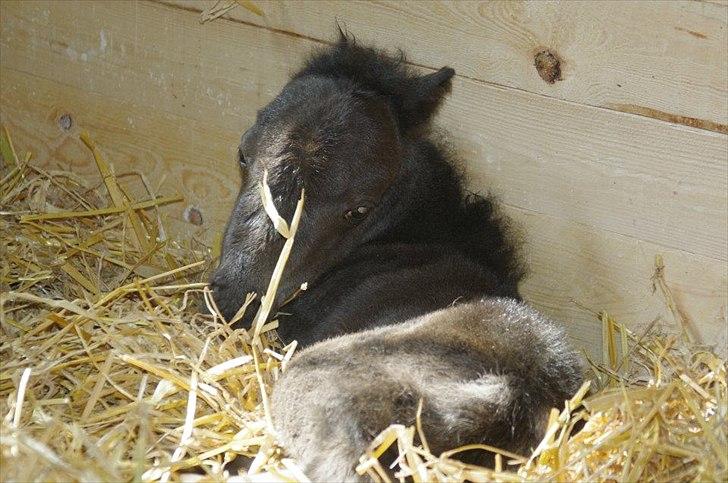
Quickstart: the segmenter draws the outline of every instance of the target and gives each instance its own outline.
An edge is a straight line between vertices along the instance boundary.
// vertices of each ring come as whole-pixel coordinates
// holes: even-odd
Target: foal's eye
[[[237,151],[237,156],[239,165],[244,168],[247,164],[247,161],[243,153],[241,148],[239,147]]]
[[[346,220],[353,224],[357,224],[363,220],[368,214],[370,210],[370,208],[366,206],[360,206],[355,210],[350,210],[346,212],[344,216]]]

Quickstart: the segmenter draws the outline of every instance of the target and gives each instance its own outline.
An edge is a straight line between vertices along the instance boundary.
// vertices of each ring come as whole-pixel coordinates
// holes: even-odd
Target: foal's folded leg
[[[312,350],[300,356],[301,364],[292,364],[283,378],[275,386],[272,401],[272,408],[274,423],[280,437],[280,442],[288,454],[294,457],[312,481],[365,481],[369,479],[356,474],[354,467],[372,439],[392,422],[397,422],[396,412],[397,398],[392,395],[401,390],[400,385],[394,381],[385,379],[372,367],[365,368],[352,366],[340,359],[324,360],[316,367],[306,367],[306,359],[315,358],[317,350]],[[360,357],[353,357],[351,364],[367,364]]]
[[[423,401],[422,424],[431,449],[434,454],[464,444],[482,442],[513,451],[525,452],[536,443],[551,406],[559,406],[577,389],[581,379],[581,367],[574,352],[567,347],[564,331],[523,303],[506,299],[487,299],[445,309],[405,323],[332,339],[315,345],[301,352],[275,387],[272,401],[274,421],[286,450],[302,464],[309,477],[318,480],[349,481],[359,479],[354,470],[358,458],[375,435],[392,423],[414,424],[418,402]],[[487,462],[479,453],[472,462]]]

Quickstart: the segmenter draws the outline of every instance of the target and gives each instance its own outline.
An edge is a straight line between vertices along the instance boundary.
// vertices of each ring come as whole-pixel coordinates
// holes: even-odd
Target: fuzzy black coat
[[[296,339],[303,348],[275,387],[272,402],[273,418],[284,448],[301,463],[310,478],[323,481],[356,480],[355,464],[371,439],[391,423],[413,424],[419,400],[423,402],[422,424],[434,452],[478,441],[523,453],[536,443],[551,407],[558,406],[576,390],[581,380],[580,360],[568,346],[564,330],[519,300],[518,285],[524,273],[508,222],[498,214],[493,199],[466,193],[453,156],[430,135],[429,123],[450,88],[454,71],[447,67],[422,77],[408,68],[403,59],[360,45],[343,35],[337,44],[314,55],[260,114],[241,139],[239,159],[244,172],[243,185],[226,230],[221,262],[212,282],[217,303],[227,318],[233,317],[248,292],[263,293],[284,240],[269,221],[259,196],[258,184],[266,172],[275,206],[289,220],[302,190],[306,193],[305,209],[275,306],[279,311],[279,333],[286,343]],[[280,305],[305,282],[309,286],[286,305]],[[489,455],[479,452],[466,457],[487,463]]]

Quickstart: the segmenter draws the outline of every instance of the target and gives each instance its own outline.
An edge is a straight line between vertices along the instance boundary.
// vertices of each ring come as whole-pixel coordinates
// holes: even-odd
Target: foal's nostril
[[[213,291],[218,291],[224,289],[227,284],[224,281],[221,277],[217,275],[213,275],[209,283],[210,287]]]

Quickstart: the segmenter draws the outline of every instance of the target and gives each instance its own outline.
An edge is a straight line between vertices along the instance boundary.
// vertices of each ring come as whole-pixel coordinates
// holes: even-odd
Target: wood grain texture
[[[728,232],[726,135],[671,125],[640,117],[565,102],[459,77],[440,118],[442,126],[454,135],[476,189],[492,188],[510,205],[580,222],[613,232],[721,260],[728,260]],[[2,40],[4,58],[15,69],[170,114],[195,119],[221,129],[233,128],[241,133],[254,117],[255,111],[274,95],[315,44],[310,41],[223,20],[200,25],[194,13],[157,4],[110,3],[97,4],[91,12],[81,4],[64,8],[8,8]],[[11,45],[10,35],[33,40]],[[102,35],[107,48],[101,53]],[[47,21],[42,12],[50,10]]]
[[[405,48],[412,62],[433,68],[450,65],[461,75],[552,97],[590,105],[634,112],[638,109],[644,115],[661,112],[660,119],[728,133],[728,81],[725,73],[728,69],[728,8],[720,5],[694,1],[644,2],[603,0],[550,2],[480,1],[330,1],[312,0],[274,1],[258,0],[265,13],[263,19],[241,8],[231,10],[229,17],[318,39],[332,40],[337,21],[361,41]],[[551,84],[543,81],[534,67],[534,55],[544,47],[554,51],[561,60],[562,80]],[[210,3],[206,0],[163,0],[200,10]]]
[[[599,354],[601,330],[590,313],[573,302],[598,310],[607,309],[632,326],[650,321],[664,309],[658,297],[651,297],[650,277],[655,253],[664,254],[670,283],[706,342],[719,341],[726,324],[726,184],[728,176],[728,138],[723,134],[673,125],[640,116],[591,107],[457,77],[453,95],[442,112],[442,122],[463,160],[473,190],[495,190],[525,233],[532,273],[523,290],[527,298],[551,315],[567,323],[574,338],[592,354]],[[239,134],[254,120],[256,110],[276,94],[296,65],[319,42],[223,19],[202,26],[195,11],[146,2],[59,3],[45,2],[18,3],[0,2],[2,25],[0,36],[0,121],[9,124],[20,149],[31,149],[41,165],[56,160],[71,164],[78,173],[91,175],[95,170],[88,152],[76,138],[78,128],[88,129],[118,172],[135,169],[146,173],[161,194],[181,192],[187,196],[186,204],[170,209],[170,227],[179,235],[211,241],[224,224],[237,189],[238,174],[233,155]],[[181,221],[181,209],[190,203],[200,208],[204,224],[199,227]],[[72,117],[73,127],[67,132],[58,122],[63,113]]]
[[[721,134],[662,123],[646,118],[586,107],[547,98],[534,99],[529,93],[483,85],[468,79],[456,79],[452,96],[441,111],[441,123],[452,135],[463,156],[474,187],[491,187],[507,204],[597,227],[612,232],[721,260],[728,259],[728,207],[725,200],[728,187],[728,137]]]
[[[147,106],[116,100],[3,67],[0,71],[2,86],[0,93],[0,122],[8,127],[18,152],[31,151],[33,164],[48,169],[68,169],[94,183],[102,183],[90,152],[79,139],[81,131],[88,131],[125,187],[136,197],[144,196],[143,186],[138,177],[126,175],[130,173],[143,173],[158,195],[184,195],[185,202],[163,208],[165,228],[181,239],[195,238],[208,245],[226,220],[238,188],[238,174],[234,166],[229,140],[237,134],[231,130],[224,131],[190,120],[171,115],[150,115]],[[204,226],[198,227],[183,220],[182,212],[188,205],[201,209]],[[73,121],[70,130],[63,129],[58,121],[61,116],[67,116]],[[222,160],[230,160],[228,170],[219,169]]]
[[[638,331],[659,316],[669,329],[679,327],[670,313],[661,294],[653,292],[651,278],[654,273],[656,255],[662,255],[666,268],[666,280],[681,312],[687,315],[689,327],[697,332],[699,341],[715,347],[721,354],[728,354],[728,336],[726,310],[728,299],[728,263],[669,249],[628,237],[593,229],[581,224],[517,208],[506,208],[506,212],[523,230],[526,242],[525,249],[531,271],[521,288],[526,299],[554,318],[564,322],[573,338],[591,354],[600,359],[601,346],[594,346],[594,341],[601,341],[601,325],[590,312],[605,310],[634,330]]]
[[[191,205],[202,207],[204,226],[197,230],[210,243],[226,220],[238,187],[239,175],[235,156],[238,137],[255,117],[256,110],[274,96],[289,76],[286,65],[299,61],[306,51],[304,46],[292,51],[290,41],[279,42],[276,35],[254,29],[254,34],[240,36],[237,28],[229,28],[208,37],[209,27],[201,25],[196,14],[159,5],[134,2],[98,2],[39,2],[0,2],[0,15],[3,19],[0,46],[3,92],[3,117],[22,130],[33,122],[19,122],[7,115],[7,107],[29,97],[27,109],[17,107],[16,116],[41,110],[48,121],[42,133],[58,138],[58,149],[35,153],[41,163],[57,157],[90,175],[95,174],[83,147],[69,134],[60,133],[55,122],[62,114],[69,114],[76,124],[97,133],[99,143],[115,154],[117,170],[137,169],[182,191]],[[123,152],[125,145],[118,140],[121,133],[129,134],[128,143],[144,148],[133,155]],[[27,82],[18,82],[10,93],[11,71],[29,74]],[[36,99],[35,82],[47,81],[45,98]],[[34,136],[28,146],[43,145],[43,136]],[[181,206],[172,209],[173,218],[181,219]]]

